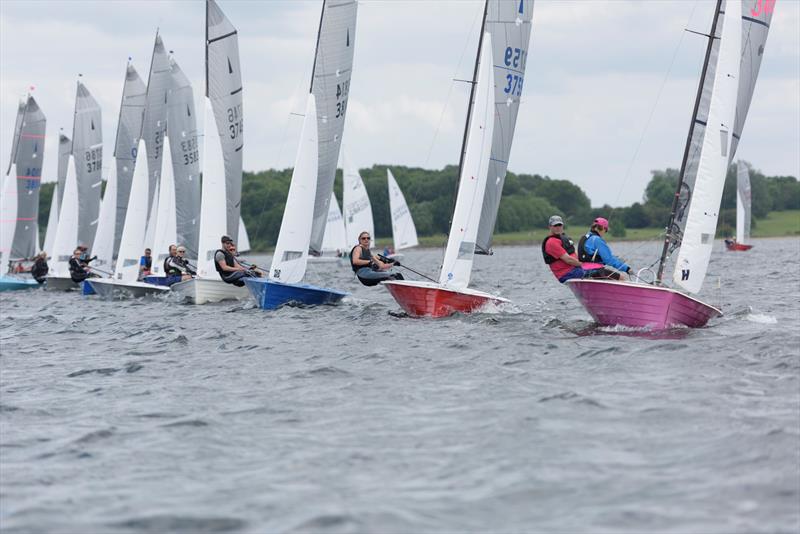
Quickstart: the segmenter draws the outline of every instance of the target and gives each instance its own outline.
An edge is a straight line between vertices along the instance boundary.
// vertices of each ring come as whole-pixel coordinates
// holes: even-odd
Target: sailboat
[[[216,270],[214,256],[220,245],[220,239],[223,235],[236,236],[239,230],[240,218],[238,200],[234,209],[231,205],[229,194],[241,195],[241,160],[243,144],[242,119],[242,84],[239,58],[237,30],[224,14],[214,0],[206,0],[206,90],[204,116],[203,167],[197,265],[197,278],[173,284],[172,291],[188,302],[198,304],[248,298],[248,289],[223,282]],[[234,219],[229,209],[236,212]],[[230,220],[234,221],[234,227],[229,226]],[[235,176],[238,168],[238,182]]]
[[[722,315],[720,310],[676,289],[662,286],[662,277],[669,254],[680,247],[672,279],[677,287],[689,293],[698,293],[705,278],[711,254],[726,173],[740,138],[752,96],[771,19],[774,4],[757,0],[730,0],[724,4],[718,0],[707,47],[682,164],[680,177],[654,285],[608,280],[569,280],[567,285],[595,320],[602,325],[620,325],[661,329],[675,326],[702,327],[712,318]]]
[[[371,203],[365,186],[357,168],[343,154],[342,158],[343,168],[343,201],[342,205],[345,228],[345,239],[348,251],[358,244],[358,236],[364,231],[374,236],[374,223]]]
[[[399,260],[402,256],[399,251],[417,246],[418,244],[417,234],[411,213],[409,209],[404,196],[391,171],[387,167],[387,178],[389,195],[390,210],[392,225],[394,252],[388,257]]]
[[[345,117],[351,79],[357,12],[357,1],[353,0],[323,2],[311,83],[296,160],[276,247],[268,278],[245,278],[245,284],[260,307],[264,309],[273,309],[291,302],[309,305],[336,303],[348,294],[337,290],[300,283],[305,275],[309,251],[320,255],[326,225]]]
[[[736,235],[734,240],[725,240],[726,248],[731,251],[746,251],[751,249],[754,245],[749,244],[751,224],[751,190],[748,166],[741,160],[737,162],[737,182]]]
[[[94,244],[92,251],[95,258],[91,265],[93,272],[102,276],[112,276],[114,239],[116,223],[117,193],[117,184],[116,167],[112,163],[106,183],[105,191],[101,204]],[[81,284],[83,295],[89,295],[94,294],[94,290],[87,280]]]
[[[487,187],[501,181],[499,176],[489,174],[494,147],[493,135],[496,129],[506,127],[501,121],[505,115],[497,112],[496,107],[517,105],[521,94],[533,6],[532,2],[504,2],[500,0],[489,0],[485,3],[475,64],[460,165],[458,192],[445,254],[438,282],[422,282],[403,280],[383,281],[384,285],[404,310],[411,316],[444,317],[458,312],[469,313],[488,306],[508,303],[507,299],[469,288],[469,284]],[[513,47],[507,41],[513,39]]]
[[[29,95],[20,102],[14,135],[11,158],[2,193],[3,197],[0,203],[0,291],[33,287],[37,287],[38,283],[29,276],[24,277],[5,273],[7,265],[21,266],[21,261],[31,258],[38,250],[38,226],[39,196],[45,141],[46,119],[33,96]],[[11,268],[10,273],[14,272],[17,268]]]
[[[345,222],[337,200],[334,193],[332,191],[329,208],[329,212],[322,244],[322,256],[309,256],[308,263],[325,263],[338,262],[347,252],[348,247],[346,236]]]

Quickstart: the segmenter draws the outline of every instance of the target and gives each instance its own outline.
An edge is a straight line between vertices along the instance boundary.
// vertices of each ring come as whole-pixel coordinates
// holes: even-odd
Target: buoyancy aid
[[[575,253],[575,246],[573,240],[564,234],[559,236],[551,234],[546,236],[541,245],[544,262],[549,265],[559,260],[559,258],[555,258],[546,252],[546,245],[548,240],[554,238],[559,239],[563,248],[564,248],[568,255]]]
[[[360,248],[360,254],[358,259],[365,260],[372,262],[372,257],[370,251],[367,249],[365,249],[359,245],[357,245],[351,249],[350,258],[351,267],[354,273],[361,269],[365,267],[370,267],[367,265],[356,265],[353,260],[353,253],[356,248]]]
[[[585,248],[586,241],[593,235],[600,236],[596,231],[592,230],[587,233],[580,239],[578,247],[578,260],[582,262],[605,263],[597,250],[592,254],[588,253]]]
[[[226,265],[230,267],[235,267],[235,263],[234,256],[225,250],[219,249],[215,251],[214,257],[216,258],[216,253],[221,252],[224,256]],[[215,258],[214,265],[216,270],[220,276],[223,279],[231,273],[223,270]]]

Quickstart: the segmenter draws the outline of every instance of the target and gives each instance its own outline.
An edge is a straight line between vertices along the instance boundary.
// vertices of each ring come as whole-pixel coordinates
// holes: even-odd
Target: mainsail
[[[404,196],[391,171],[387,168],[387,175],[389,194],[390,211],[392,223],[393,240],[395,251],[413,247],[418,245],[417,232],[410,212]]]
[[[168,128],[167,133],[171,150],[172,172],[174,176],[174,196],[176,200],[176,241],[187,248],[187,258],[197,258],[200,215],[201,190],[198,140],[193,91],[190,82],[173,58],[171,65],[172,84],[168,96]]]
[[[495,108],[492,147],[486,183],[486,189],[476,243],[476,253],[490,254],[493,234],[498,212],[519,108],[529,50],[534,2],[530,0],[493,0],[488,2],[485,31],[491,35],[493,44],[492,56],[493,62]]]
[[[237,30],[227,18],[214,0],[207,0],[206,9],[206,69],[207,90],[206,95],[211,101],[224,157],[227,208],[226,233],[236,241],[238,237],[241,203],[243,131],[242,84],[240,67]]]
[[[774,10],[775,1],[753,0],[732,0],[740,3],[741,13],[741,43],[740,74],[733,136],[728,163],[732,162],[740,139],[753,94]],[[671,246],[673,250],[680,245],[685,227],[689,203],[694,193],[699,161],[707,124],[712,90],[720,44],[720,38],[724,29],[724,15],[726,2],[722,2],[717,9],[714,36],[709,45],[710,49],[707,67],[701,80],[701,96],[692,128],[682,180],[679,203],[671,230]]]
[[[748,165],[741,160],[737,162],[737,199],[736,240],[738,243],[745,244],[749,242],[751,225],[751,189]]]
[[[311,84],[311,89],[316,101],[319,143],[316,193],[313,211],[313,222],[309,247],[312,253],[319,254],[322,250],[322,242],[328,215],[330,198],[335,177],[350,87],[356,31],[357,5],[356,0],[326,0],[323,5]]]
[[[342,214],[344,218],[346,232],[345,237],[346,243],[352,247],[358,244],[358,235],[365,231],[374,237],[374,225],[372,209],[368,194],[357,168],[343,155],[343,209]]]
[[[113,251],[114,257],[118,254],[127,208],[136,158],[137,145],[142,131],[142,126],[147,88],[130,61],[127,65],[121,102],[114,154],[116,165],[117,192]]]
[[[148,208],[148,213],[151,213],[153,199],[158,189],[158,182],[161,171],[163,144],[166,129],[167,109],[167,92],[171,86],[170,66],[168,57],[161,37],[157,34],[155,40],[147,86],[146,100],[141,137],[144,141],[147,149],[148,189],[149,193]]]
[[[72,152],[76,170],[79,205],[78,228],[78,243],[91,249],[96,231],[100,207],[102,181],[101,176],[103,159],[102,144],[102,119],[99,105],[80,79],[77,84],[77,90],[74,119]]]
[[[16,214],[16,223],[11,246],[10,259],[31,258],[38,250],[38,225],[39,199],[45,140],[46,118],[33,97],[28,96],[20,128],[13,161],[16,168],[16,199],[17,203]]]
[[[723,26],[711,94],[706,131],[710,135],[704,135],[697,167],[698,169],[684,230],[682,243],[676,263],[673,280],[679,286],[687,291],[698,292],[702,286],[707,270],[713,244],[722,194],[731,150],[738,92],[741,42],[741,5],[733,0],[725,8]]]

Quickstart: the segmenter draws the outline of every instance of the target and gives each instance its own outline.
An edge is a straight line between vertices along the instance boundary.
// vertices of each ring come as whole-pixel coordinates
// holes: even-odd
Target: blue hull
[[[305,284],[291,284],[275,282],[267,279],[257,278],[248,278],[243,280],[261,309],[272,310],[284,305],[291,303],[309,306],[328,304],[335,304],[349,293]]]
[[[39,287],[40,284],[33,279],[26,279],[9,276],[0,276],[0,291],[21,290]]]
[[[167,287],[171,286],[173,284],[181,281],[181,275],[173,276],[159,276],[153,275],[144,277],[143,281],[150,284]]]
[[[81,287],[82,295],[95,295],[96,293],[94,289],[90,283],[85,280],[81,283]]]

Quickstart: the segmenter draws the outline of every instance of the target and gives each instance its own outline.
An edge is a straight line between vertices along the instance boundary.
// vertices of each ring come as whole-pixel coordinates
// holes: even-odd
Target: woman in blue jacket
[[[608,232],[609,225],[607,219],[599,217],[594,220],[589,232],[580,239],[578,260],[582,262],[599,263],[611,267],[619,271],[630,274],[631,270],[630,266],[618,258],[614,256],[610,248],[604,239],[605,234]],[[614,278],[619,279],[618,275]]]

